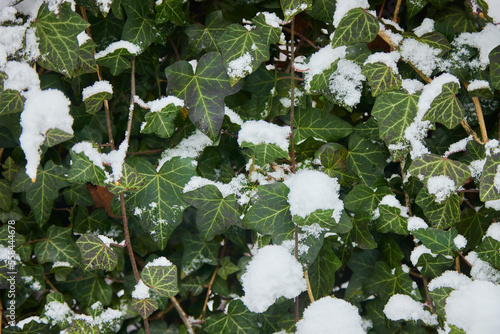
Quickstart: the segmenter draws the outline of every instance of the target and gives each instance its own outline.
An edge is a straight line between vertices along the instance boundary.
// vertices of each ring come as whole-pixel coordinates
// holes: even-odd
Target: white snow
[[[340,59],[337,65],[337,70],[329,77],[329,88],[331,92],[336,98],[349,107],[353,107],[360,102],[362,90],[362,82],[366,80],[366,77],[362,74],[362,70],[360,66],[351,60]]]
[[[491,91],[491,88],[488,81],[484,80],[480,80],[476,79],[477,80],[472,80],[469,84],[467,88],[468,91],[471,92],[475,90],[482,89],[487,89]]]
[[[135,285],[135,288],[133,292],[132,293],[132,298],[141,299],[143,299],[150,298],[149,289],[150,288],[146,286],[142,280],[138,280],[140,281]]]
[[[254,59],[248,51],[244,55],[229,62],[227,70],[227,73],[230,78],[242,78],[251,73],[252,72],[252,68],[251,64]]]
[[[44,306],[44,315],[49,319],[52,324],[61,323],[65,321],[71,323],[72,321],[72,317],[73,313],[66,302],[62,303],[56,301],[52,301]]]
[[[428,228],[428,226],[426,222],[421,218],[416,216],[413,216],[408,218],[408,225],[407,227],[408,231],[413,231],[417,230],[421,228],[424,229]]]
[[[11,1],[7,0],[5,4],[5,2],[0,5],[0,7],[4,7],[0,9],[0,24],[2,24],[9,21],[13,22],[16,20],[16,16],[17,10],[13,7],[14,1]]]
[[[456,189],[455,182],[449,177],[445,175],[440,175],[436,176],[433,176],[428,179],[427,186],[428,190],[430,194],[435,196],[435,202],[440,203],[450,196]]]
[[[231,109],[226,106],[225,107],[225,116],[226,114],[229,118],[231,122],[231,123],[236,124],[241,126],[244,123],[240,116],[235,112]]]
[[[102,92],[106,92],[112,94],[113,94],[113,88],[109,81],[105,80],[100,80],[102,81],[97,81],[91,86],[89,86],[83,89],[82,94],[82,99],[85,100],[90,97],[94,95]]]
[[[395,195],[385,195],[379,203],[378,205],[386,205],[390,207],[400,208],[400,216],[408,218],[408,208],[405,206],[401,205],[401,203],[397,199]]]
[[[284,151],[288,152],[289,142],[287,138],[290,133],[290,126],[279,126],[275,124],[267,122],[263,120],[258,121],[248,121],[242,124],[238,136],[238,143],[240,146],[245,142],[255,144],[273,144],[279,146]]]
[[[298,7],[291,9],[289,9],[289,8],[284,11],[285,16],[290,17],[294,16],[297,12],[305,10],[308,8],[308,4],[306,3],[301,3]]]
[[[280,28],[280,25],[283,25],[285,22],[278,17],[275,13],[265,12],[260,12],[255,16],[259,16],[260,14],[264,15],[266,23],[267,24],[270,26],[274,28]]]
[[[79,46],[81,46],[85,44],[88,40],[91,40],[90,36],[85,32],[87,31],[82,31],[81,33],[77,35],[77,38]]]
[[[196,71],[197,66],[198,62],[197,59],[194,59],[187,62],[191,65],[194,74]]]
[[[168,105],[173,104],[178,107],[183,107],[184,105],[184,100],[178,98],[174,96],[165,96],[167,97],[162,97],[159,99],[154,100],[147,103],[147,105],[150,109],[151,112],[156,112],[160,111]]]
[[[369,8],[369,4],[367,0],[337,0],[335,10],[333,18],[333,23],[332,23],[335,28],[338,26],[344,16],[352,9],[360,7],[364,9],[368,9]]]
[[[488,281],[495,283],[500,283],[500,271],[493,268],[489,262],[484,261],[479,258],[477,252],[471,251],[465,258],[472,266],[470,273],[471,277],[475,280]]]
[[[412,321],[422,320],[425,324],[430,325],[438,325],[437,314],[432,314],[428,311],[423,309],[423,304],[414,300],[414,299],[407,295],[399,294],[394,294],[389,300],[386,304],[383,311],[387,318],[394,321],[403,320],[414,320]]]
[[[422,254],[429,254],[435,257],[438,255],[432,253],[432,251],[425,246],[423,245],[417,245],[412,251],[410,255],[410,260],[414,267],[416,267],[419,259]]]
[[[498,165],[497,168],[494,179],[494,186],[497,191],[497,193],[500,193],[500,165]]]
[[[322,172],[314,170],[304,170],[299,171],[287,178],[284,182],[286,186],[290,189],[288,196],[288,201],[290,205],[290,211],[292,215],[296,215],[304,218],[316,210],[325,210],[334,209],[333,217],[338,224],[344,207],[343,201],[339,197],[340,186],[336,178],[332,178]]]
[[[110,8],[113,1],[114,0],[96,0],[96,2],[101,12],[106,14],[109,13]]]
[[[45,139],[45,134],[47,130],[56,128],[73,135],[72,123],[73,125],[73,119],[69,112],[70,101],[62,92],[56,89],[41,90],[30,90],[24,94],[26,99],[20,122],[22,128],[22,132],[19,140],[27,161],[26,168],[26,173],[32,180],[36,179],[36,173],[40,160],[40,155],[39,150]]]
[[[445,309],[447,322],[462,329],[468,334],[474,334],[497,333],[500,328],[500,318],[499,314],[500,306],[500,286],[490,282],[480,281],[473,281],[466,285],[459,286],[455,291],[452,291],[446,301]]]
[[[159,257],[150,262],[148,262],[144,268],[150,267],[154,267],[158,266],[167,267],[172,266],[172,264],[167,258],[163,257]]]
[[[466,150],[466,147],[468,142],[473,140],[473,139],[472,135],[469,135],[469,136],[458,141],[450,145],[448,149],[443,155],[445,158],[453,153],[464,151]]]
[[[500,152],[500,151],[499,147],[500,143],[497,139],[490,139],[484,146],[486,151],[486,155],[489,156],[492,154],[496,154]]]
[[[294,298],[306,289],[306,282],[303,276],[302,266],[284,247],[275,245],[269,245],[260,249],[258,252],[246,266],[246,272],[241,276],[242,286],[245,293],[242,300],[249,310],[257,313],[261,313],[267,310],[279,297]]]
[[[449,287],[454,289],[458,289],[462,286],[466,286],[470,284],[472,280],[464,274],[459,273],[455,271],[447,270],[440,276],[435,278],[429,283],[428,287],[430,291],[440,288],[445,287]]]
[[[39,89],[40,85],[39,77],[36,71],[28,64],[15,61],[8,61],[2,71],[9,77],[4,81],[4,89],[10,89],[19,91],[35,89]]]
[[[307,64],[295,64],[296,69],[304,71],[304,83],[306,91],[310,90],[311,81],[315,75],[319,74],[331,67],[331,66],[337,59],[346,57],[346,51],[347,47],[343,46],[332,49],[331,44],[329,44],[312,54]]]
[[[424,84],[421,82],[415,79],[403,79],[402,82],[402,88],[406,90],[409,94],[410,95],[412,95],[419,91],[420,91],[424,88]]]
[[[485,202],[485,206],[486,208],[490,208],[496,210],[496,211],[500,211],[500,199],[498,200],[493,200]]]
[[[98,238],[109,248],[111,244],[119,244],[115,240],[103,235],[98,235]]]
[[[411,38],[405,38],[400,47],[401,56],[404,60],[409,62],[422,72],[425,75],[429,77],[437,66],[439,61],[438,55],[441,53],[441,49],[435,48]]]
[[[141,48],[138,46],[130,42],[121,40],[110,44],[104,50],[99,52],[95,54],[95,59],[99,59],[104,57],[120,49],[125,49],[130,53],[134,55],[135,55],[141,52]]]
[[[470,163],[469,166],[468,166],[471,172],[471,176],[474,178],[478,178],[481,176],[484,166],[486,159],[483,159],[479,160],[475,160]]]
[[[500,23],[500,2],[496,0],[482,0],[487,3],[488,7],[487,15],[492,18],[494,23],[496,24]]]
[[[381,52],[377,52],[370,55],[365,61],[363,65],[370,63],[382,62],[383,63],[388,67],[392,69],[393,73],[397,75],[399,72],[398,73],[397,62],[399,61],[400,57],[400,53],[396,51],[394,51],[389,53]]]
[[[496,222],[498,223],[492,223],[489,227],[484,237],[490,237],[498,241],[500,241],[500,223]]]
[[[453,241],[455,245],[458,249],[462,249],[466,247],[467,243],[467,239],[462,235],[458,234],[457,237],[455,237]]]
[[[463,46],[468,45],[473,47],[479,50],[479,57],[468,64],[472,67],[484,70],[489,64],[489,54],[496,46],[500,45],[500,28],[489,22],[480,32],[472,33],[461,33],[451,44],[460,51]]]
[[[253,195],[251,191],[250,192],[246,191],[245,187],[247,186],[247,180],[245,174],[241,174],[231,179],[230,183],[224,183],[210,180],[199,176],[195,176],[191,178],[189,182],[184,186],[183,193],[189,192],[200,188],[206,185],[212,185],[217,187],[221,193],[223,198],[224,198],[232,194],[236,196],[237,200],[240,205],[244,205],[249,202],[249,201]]]
[[[52,268],[59,267],[68,267],[72,268],[73,267],[69,262],[61,261],[57,261],[53,263]]]
[[[352,334],[362,334],[367,332],[363,325],[363,321],[358,310],[355,306],[344,300],[327,296],[313,302],[304,310],[303,317],[297,324],[297,334],[329,334],[333,333]]]
[[[412,30],[418,37],[420,37],[427,33],[435,31],[434,30],[434,26],[435,22],[434,20],[429,18],[425,18],[422,22],[420,26]]]
[[[199,130],[197,130],[194,134],[182,140],[177,147],[168,149],[163,152],[161,158],[158,163],[157,171],[159,171],[165,162],[170,161],[173,157],[190,158],[197,158],[204,148],[213,144],[213,141]]]
[[[76,144],[72,147],[72,149],[76,154],[83,152],[95,166],[99,167],[104,170],[103,159],[101,153],[98,151],[96,147],[94,147],[92,143],[85,141],[83,141]]]
[[[393,32],[393,31],[386,27],[387,26],[379,22],[379,27],[381,32],[385,33],[395,47],[399,46],[402,41],[403,41],[403,37],[401,34]],[[388,25],[395,26],[399,27],[397,24],[389,20],[382,19],[383,22]],[[396,27],[397,31],[403,32],[400,27],[398,30]]]

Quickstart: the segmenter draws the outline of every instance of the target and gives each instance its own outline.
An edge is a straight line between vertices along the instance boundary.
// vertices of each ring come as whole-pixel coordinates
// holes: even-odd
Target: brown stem
[[[49,285],[54,292],[59,292],[58,290],[46,276],[44,276],[44,278],[45,282]]]
[[[125,206],[125,202],[123,193],[120,193],[119,198],[120,196],[120,201],[123,221],[124,231],[127,249],[130,260],[132,267],[136,283],[138,283],[140,279],[140,278],[135,259],[132,246],[131,241],[128,225],[128,220],[126,211]]]
[[[461,273],[460,261],[460,257],[458,255],[455,259],[455,270],[459,273]]]
[[[216,277],[216,275],[220,267],[220,266],[219,262],[216,267],[209,283],[203,306],[202,311],[199,317],[200,321],[202,319],[206,311],[212,287]]]
[[[390,38],[384,31],[380,30],[379,29],[378,36],[380,37],[390,46],[390,50],[392,51],[396,50],[397,47],[396,46]]]
[[[383,2],[380,9],[378,16],[380,18],[381,18],[383,10],[385,6],[386,2],[386,0],[383,0]]]
[[[306,42],[315,49],[318,50],[320,50],[320,47],[315,44],[302,34],[296,31],[294,31],[294,34],[298,36],[300,38]],[[292,32],[290,28],[286,27],[283,27],[283,31],[284,30],[290,33]]]
[[[425,292],[426,296],[426,299],[429,306],[430,310],[431,313],[435,314],[436,311],[435,306],[429,292],[428,283],[427,278],[426,278],[422,276],[422,279]]]
[[[472,264],[467,260],[461,251],[457,250],[457,251],[460,256],[468,266],[472,268]]]
[[[168,38],[169,42],[171,45],[173,49],[177,59],[179,62],[181,59],[181,58],[177,48],[170,35]]]
[[[475,141],[482,145],[484,144],[479,138],[475,132],[470,126],[464,118],[460,123],[468,135],[472,135],[474,140]]]
[[[185,326],[189,334],[194,333],[193,329],[186,314],[180,305],[175,297],[170,297],[170,299],[173,303]]]
[[[396,6],[393,17],[392,21],[397,22],[399,21],[398,18],[399,11],[401,6],[402,0],[398,0]]]
[[[483,114],[481,105],[478,96],[473,96],[472,99],[475,106],[476,112],[478,119],[478,121],[480,128],[483,143],[485,144],[489,141],[486,129],[486,127]]]
[[[144,155],[155,154],[160,153],[164,151],[164,149],[157,149],[153,150],[144,151],[134,152],[127,152],[127,155]]]
[[[0,147],[0,161],[3,154],[4,150],[3,146],[1,149]]]
[[[304,276],[306,280],[307,288],[308,295],[311,303],[315,301],[311,286],[309,279],[308,272],[308,270],[307,269],[304,273]]]

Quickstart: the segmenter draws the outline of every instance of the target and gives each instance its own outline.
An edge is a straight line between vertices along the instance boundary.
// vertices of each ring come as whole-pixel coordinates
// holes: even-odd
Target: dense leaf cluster
[[[9,60],[28,64],[37,71],[41,90],[59,89],[70,100],[73,134],[55,127],[45,131],[36,178],[27,175],[20,139],[27,90],[3,87],[9,78],[2,64],[0,102],[0,221],[1,255],[12,245],[16,253],[15,301],[17,321],[36,315],[21,327],[3,328],[4,333],[58,333],[186,333],[191,326],[197,333],[260,333],[293,332],[295,327],[293,300],[281,298],[263,314],[252,313],[239,298],[244,295],[240,278],[256,250],[270,244],[283,245],[295,253],[307,274],[309,290],[298,297],[300,313],[315,299],[331,295],[356,305],[370,333],[432,333],[446,325],[455,333],[466,333],[447,321],[445,306],[452,287],[428,290],[428,283],[448,270],[471,274],[471,263],[464,258],[471,254],[490,266],[490,280],[498,280],[500,241],[485,233],[499,219],[500,169],[499,131],[500,47],[489,49],[459,41],[463,33],[479,34],[494,28],[486,2],[441,0],[369,1],[369,8],[353,7],[334,24],[336,0],[227,0],[205,1],[77,0],[73,9],[71,2],[44,1],[34,19],[18,11],[15,21],[3,21],[3,26],[27,25],[35,32],[39,53],[34,59],[22,52],[7,55]],[[344,209],[319,209],[305,216],[291,214],[287,176],[304,169],[314,169],[338,180]],[[382,310],[394,294],[407,294],[439,316],[439,325],[413,320],[389,320]],[[293,126],[285,149],[274,141],[253,141],[241,135],[248,121],[261,121],[282,127]],[[119,180],[112,179],[116,168],[110,163],[101,164],[74,144],[89,142],[96,153],[110,157],[121,142],[129,143]],[[0,283],[3,309],[8,308],[9,259],[0,257]],[[106,79],[114,89],[83,96],[84,89]],[[423,61],[407,50],[412,43],[431,51]],[[421,35],[416,29],[426,19],[433,19],[433,28]],[[412,251],[423,244],[428,249],[414,262]],[[435,189],[435,182],[448,181],[452,189]],[[475,89],[466,89],[475,81],[488,84]],[[415,226],[416,217],[429,227]],[[386,56],[370,59],[375,52]]]

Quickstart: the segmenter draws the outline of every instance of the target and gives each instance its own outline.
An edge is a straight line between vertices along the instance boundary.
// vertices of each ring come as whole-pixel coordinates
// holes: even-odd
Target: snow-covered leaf
[[[149,264],[144,267],[141,273],[141,278],[145,285],[147,286],[155,292],[161,297],[170,297],[174,296],[178,293],[177,274],[177,268],[175,265],[171,264],[167,266],[163,265],[154,265]]]
[[[432,102],[429,110],[425,114],[422,120],[428,120],[434,122],[438,122],[444,125],[449,129],[451,129],[458,125],[463,118],[464,112],[464,107],[456,95],[460,86],[454,82],[444,83],[442,87],[442,91]]]
[[[118,262],[118,257],[114,250],[103,242],[99,237],[93,234],[85,234],[80,237],[76,243],[81,253],[84,270],[99,270],[112,271],[116,266]]]
[[[401,86],[401,77],[399,74],[395,74],[392,68],[388,67],[387,65],[382,62],[376,62],[374,63],[369,63],[364,65],[362,73],[366,76],[370,85],[372,96],[374,97],[386,92],[394,90],[398,90]]]

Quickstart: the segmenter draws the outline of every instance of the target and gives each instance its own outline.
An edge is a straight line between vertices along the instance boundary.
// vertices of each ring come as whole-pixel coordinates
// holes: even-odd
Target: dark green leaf
[[[423,182],[426,183],[430,177],[441,175],[447,176],[454,181],[457,188],[463,184],[470,176],[470,171],[467,165],[461,162],[452,160],[445,157],[438,156],[434,154],[425,154],[420,157],[415,159],[408,170],[412,175],[420,178],[423,177]]]
[[[413,1],[409,1],[407,2],[408,18],[411,18],[421,11],[425,6],[428,2],[430,0],[415,0]]]
[[[320,20],[324,22],[331,23],[335,10],[336,6],[336,1],[334,0],[314,0],[313,3],[311,11],[309,12],[312,17],[318,20]]]
[[[335,283],[335,273],[342,265],[342,263],[335,254],[331,246],[328,242],[325,242],[316,259],[311,265],[308,270],[309,274],[309,280],[311,285],[311,289],[315,298],[318,299],[331,293]]]
[[[93,234],[84,234],[78,240],[76,244],[80,250],[84,270],[99,270],[112,271],[116,266],[118,262],[118,257],[114,250],[109,247],[97,236]]]
[[[495,211],[487,209],[483,207],[477,211],[475,210],[469,209],[462,213],[459,224],[457,226],[458,233],[464,236],[467,240],[467,248],[474,249],[478,245],[479,245],[488,228],[491,223],[496,217]]]
[[[384,167],[386,166],[387,152],[385,148],[377,143],[373,143],[368,139],[362,137],[354,133],[350,136],[348,145],[349,151],[347,158],[347,168],[357,174],[361,179],[363,183],[369,186],[384,176]]]
[[[356,212],[361,211],[365,211],[371,214],[378,206],[379,202],[387,195],[393,195],[392,191],[387,187],[378,187],[374,190],[367,186],[362,184],[358,184],[350,191],[344,199],[344,205],[346,209]]]
[[[447,38],[448,40],[452,40],[457,35],[461,33],[468,32],[472,32],[476,31],[473,21],[469,19],[464,10],[463,7],[448,6],[446,10],[442,11],[436,16],[436,20],[435,27],[436,31],[443,33]]]
[[[438,122],[451,129],[458,125],[463,118],[464,112],[464,107],[456,95],[460,86],[455,82],[444,83],[442,87],[442,91],[432,102],[429,110],[425,114],[422,120],[428,120],[434,122]]]
[[[80,253],[72,238],[72,229],[60,227],[53,225],[48,228],[46,236],[43,240],[37,242],[34,248],[34,252],[37,258],[38,262],[42,264],[48,262],[67,262],[72,266],[77,266],[80,262]]]
[[[158,309],[158,304],[154,298],[150,298],[138,299],[133,298],[131,301],[131,304],[134,309],[143,319],[147,319],[152,313]]]
[[[500,46],[498,46],[492,50],[489,55],[490,65],[489,67],[490,71],[490,79],[492,86],[493,89],[500,89]]]
[[[483,202],[500,199],[500,191],[495,184],[495,178],[497,174],[498,168],[500,165],[500,153],[499,153],[488,156],[484,165],[482,173],[479,187],[480,193],[480,198]]]
[[[393,207],[388,205],[378,205],[380,216],[377,220],[377,230],[383,233],[394,233],[402,235],[408,235],[407,226],[407,217],[401,216],[401,209],[397,207]]]
[[[217,314],[209,316],[206,320],[206,324],[205,331],[211,334],[260,334],[257,322],[257,314],[251,312],[246,308],[241,300],[233,300],[228,304],[227,314]]]
[[[367,78],[371,88],[371,93],[374,97],[388,91],[397,90],[401,87],[402,80],[400,75],[396,71],[396,73],[388,66],[382,62],[377,62],[375,63],[368,63],[363,66],[362,74]]]
[[[126,0],[123,4],[127,16],[127,20],[123,28],[122,39],[139,46],[143,51],[153,42],[154,36],[154,30],[153,32],[154,20],[153,11],[150,5],[147,1],[142,1]]]
[[[11,188],[10,182],[4,179],[0,179],[0,209],[6,211],[10,211],[12,202],[12,196],[13,194]]]
[[[287,22],[291,21],[292,18],[297,15],[311,6],[311,1],[307,0],[280,0],[281,9],[283,10],[284,16],[284,20]]]
[[[102,55],[96,54],[96,60],[99,66],[104,66],[109,68],[113,76],[117,76],[119,74],[123,71],[131,67],[130,59],[129,61],[128,56],[135,55],[126,48],[122,47],[113,51],[113,52]]]
[[[400,261],[404,259],[404,255],[394,237],[390,235],[385,235],[378,243],[380,249],[383,257],[386,262],[391,268],[395,268],[400,265]]]
[[[184,247],[184,251],[182,255],[181,274],[181,279],[189,275],[198,269],[204,264],[217,265],[218,251],[220,247],[220,243],[217,240],[205,241],[200,235],[186,234],[182,236],[182,243]]]
[[[247,148],[251,150],[250,152],[245,152],[248,157],[247,160],[254,159],[256,165],[263,166],[269,163],[273,162],[277,159],[284,158],[288,158],[288,152],[284,150],[276,144],[271,143],[267,143],[255,144],[246,142],[242,142],[241,145],[242,148]]]
[[[72,76],[75,77],[84,74],[97,72],[97,67],[95,57],[94,58],[96,44],[92,40],[88,39],[84,44],[79,47],[77,62]]]
[[[174,120],[178,113],[182,108],[172,103],[166,106],[158,111],[152,111],[148,112],[145,116],[145,125],[141,129],[141,133],[151,134],[155,134],[162,138],[167,138],[172,136],[174,132]]]
[[[178,26],[183,26],[189,24],[189,2],[181,0],[165,0],[155,6],[156,14],[156,22],[159,24],[163,24],[168,21],[169,21]]]
[[[223,33],[228,23],[224,19],[221,11],[215,11],[207,15],[205,22],[205,26],[194,23],[185,29],[185,33],[189,38],[189,43],[192,49],[197,53],[204,51],[208,52],[215,51],[219,51],[216,41]]]
[[[13,90],[9,89],[4,89],[0,94],[0,115],[8,114],[13,113],[17,113],[23,111],[24,105],[24,97],[22,97],[18,91]]]
[[[458,234],[457,230],[453,228],[447,231],[440,230],[433,228],[429,228],[425,229],[419,229],[412,232],[412,234],[424,244],[428,248],[434,253],[439,254],[445,255],[454,256],[454,252],[458,250],[454,242],[454,240]]]
[[[369,224],[371,219],[370,215],[363,212],[358,212],[352,219],[352,223],[353,227],[346,237],[350,245],[354,247],[358,247],[362,249],[373,249],[378,246],[369,230]]]
[[[480,245],[476,249],[478,256],[481,260],[489,262],[495,269],[500,270],[500,241],[488,236],[486,236]]]
[[[296,110],[294,128],[294,138],[295,142],[299,142],[311,137],[318,138],[330,142],[336,141],[350,134],[353,130],[350,124],[340,118],[329,113],[322,115],[321,111],[315,108],[309,109],[303,109],[301,108]]]
[[[252,19],[252,23],[257,27],[256,32],[262,36],[262,41],[268,45],[277,43],[280,41],[280,37],[282,32],[281,27],[274,27],[267,23],[266,18],[264,14],[258,13],[257,16]]]
[[[101,167],[97,166],[88,158],[84,152],[76,153],[72,150],[70,151],[71,159],[72,163],[68,175],[68,181],[77,183],[89,182],[95,185],[103,185],[106,178],[105,171]]]
[[[411,295],[412,289],[412,281],[407,273],[404,272],[401,267],[396,267],[395,269],[391,270],[385,262],[379,261],[375,265],[373,272],[366,282],[365,287],[368,292],[378,294],[382,299],[387,299],[391,296],[398,293],[403,294]]]
[[[424,187],[419,193],[415,201],[422,209],[426,217],[433,226],[439,229],[445,229],[454,225],[460,218],[460,208],[459,197],[455,194],[453,194],[440,203],[436,203],[434,196],[428,193],[428,189]]]
[[[103,103],[104,100],[109,100],[112,98],[112,94],[108,92],[104,91],[102,91],[87,97],[87,98],[83,100],[87,112],[91,114],[93,114],[101,110]]]
[[[349,45],[361,42],[370,42],[374,40],[379,30],[379,23],[376,17],[369,13],[364,8],[355,8],[350,10],[342,19],[338,25],[332,38],[332,47],[336,47],[344,45]]]
[[[217,275],[219,275],[222,279],[227,280],[228,275],[232,274],[239,271],[240,269],[238,266],[231,262],[230,257],[228,256],[224,256],[220,261],[220,266],[218,272],[217,270]]]
[[[417,266],[423,268],[419,270],[423,276],[431,279],[439,276],[446,270],[452,267],[454,263],[453,258],[448,258],[440,254],[436,256],[433,254],[422,254],[419,258]]]

